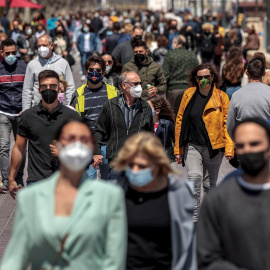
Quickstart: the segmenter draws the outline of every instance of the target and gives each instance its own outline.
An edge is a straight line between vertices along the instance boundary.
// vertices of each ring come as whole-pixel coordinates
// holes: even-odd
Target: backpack
[[[205,53],[209,53],[209,54],[214,52],[214,44],[212,42],[212,34],[208,35],[208,36],[204,34],[203,35],[203,39],[201,48],[201,52]]]

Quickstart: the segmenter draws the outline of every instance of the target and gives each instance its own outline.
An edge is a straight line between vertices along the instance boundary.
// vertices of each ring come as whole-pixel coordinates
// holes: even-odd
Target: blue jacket
[[[16,61],[13,65],[9,65],[3,60],[0,64],[0,111],[7,113],[14,114],[19,114],[22,109],[22,93],[26,70],[27,64],[19,60]]]
[[[167,154],[170,159],[173,159],[174,157],[174,152],[173,148],[175,137],[174,124],[170,121],[166,119],[160,119],[158,129],[157,127],[156,133],[155,135],[160,138],[160,139],[162,142]]]
[[[90,33],[90,53],[93,54],[93,52],[98,51],[99,51],[99,39],[97,35],[95,33],[91,32]],[[79,37],[78,38],[77,43],[77,47],[81,54],[85,51],[84,50],[85,33],[81,33]]]

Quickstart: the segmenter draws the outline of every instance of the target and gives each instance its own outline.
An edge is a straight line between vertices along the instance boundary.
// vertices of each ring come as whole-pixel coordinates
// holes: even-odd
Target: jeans
[[[10,146],[10,139],[11,129],[13,132],[15,140],[16,138],[17,132],[20,116],[16,117],[8,116],[2,113],[0,113],[0,169],[2,176],[2,181],[4,185],[8,185],[8,181],[10,162],[9,158]],[[25,163],[25,153],[24,156],[23,161],[15,178],[15,181],[23,186],[23,174]]]
[[[237,87],[231,86],[230,86],[226,88],[226,93],[229,97],[229,99],[230,101],[233,94],[234,93],[242,87],[240,86],[235,86]]]
[[[194,181],[195,193],[194,211],[193,218],[194,222],[197,222],[199,215],[200,208],[201,202],[201,188],[203,184],[203,197],[208,193],[210,189],[216,186],[216,182],[218,177],[219,170],[224,156],[224,152],[219,152],[214,158],[210,159],[208,148],[205,146],[191,145],[190,143],[185,149],[185,153],[184,158],[187,171],[188,179],[190,181]]]
[[[90,52],[83,52],[81,55],[81,66],[83,74],[85,75],[85,63],[87,59],[88,58],[92,55],[91,54]]]
[[[101,179],[106,180],[108,180],[109,172],[108,161],[109,160],[105,158],[106,156],[106,145],[102,145],[104,146],[101,146],[101,154],[103,157],[103,164],[100,164],[99,167],[100,169]],[[91,164],[86,172],[88,176],[92,179],[96,179],[97,177],[97,169],[93,168],[93,167]]]

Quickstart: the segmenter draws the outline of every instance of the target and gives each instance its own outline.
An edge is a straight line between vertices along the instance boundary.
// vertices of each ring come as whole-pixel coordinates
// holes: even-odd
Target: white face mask
[[[108,65],[107,67],[106,65],[106,71],[105,69],[106,74],[110,73],[111,69],[112,69],[112,65]]]
[[[28,35],[31,35],[32,33],[32,29],[30,28],[29,27],[26,31],[27,36]]]
[[[62,147],[59,143],[58,146],[60,149],[59,157],[58,157],[61,163],[65,166],[71,171],[77,172],[82,170],[86,168],[88,164],[92,161],[93,157],[93,153],[92,149],[88,146],[84,144],[79,141],[76,142],[71,144],[66,145],[68,146]]]
[[[133,97],[137,98],[141,97],[142,92],[142,88],[141,85],[136,85],[138,86],[132,86],[130,89],[130,95]]]
[[[47,47],[42,46],[38,48],[38,52],[40,56],[44,58],[48,56],[50,51],[51,50]]]

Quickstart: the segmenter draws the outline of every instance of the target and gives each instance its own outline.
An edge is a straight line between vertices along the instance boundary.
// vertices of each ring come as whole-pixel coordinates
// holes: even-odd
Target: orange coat
[[[225,147],[225,156],[234,156],[234,144],[229,135],[227,131],[227,127],[226,123],[229,106],[229,99],[227,94],[219,90],[214,86],[212,96],[209,100],[205,107],[203,114],[203,120],[213,149],[219,149]],[[196,87],[191,87],[185,91],[183,96],[177,116],[176,120],[175,129],[175,141],[174,154],[184,154],[184,147],[179,148],[179,142],[181,131],[183,115],[186,108],[188,104],[196,90]]]

